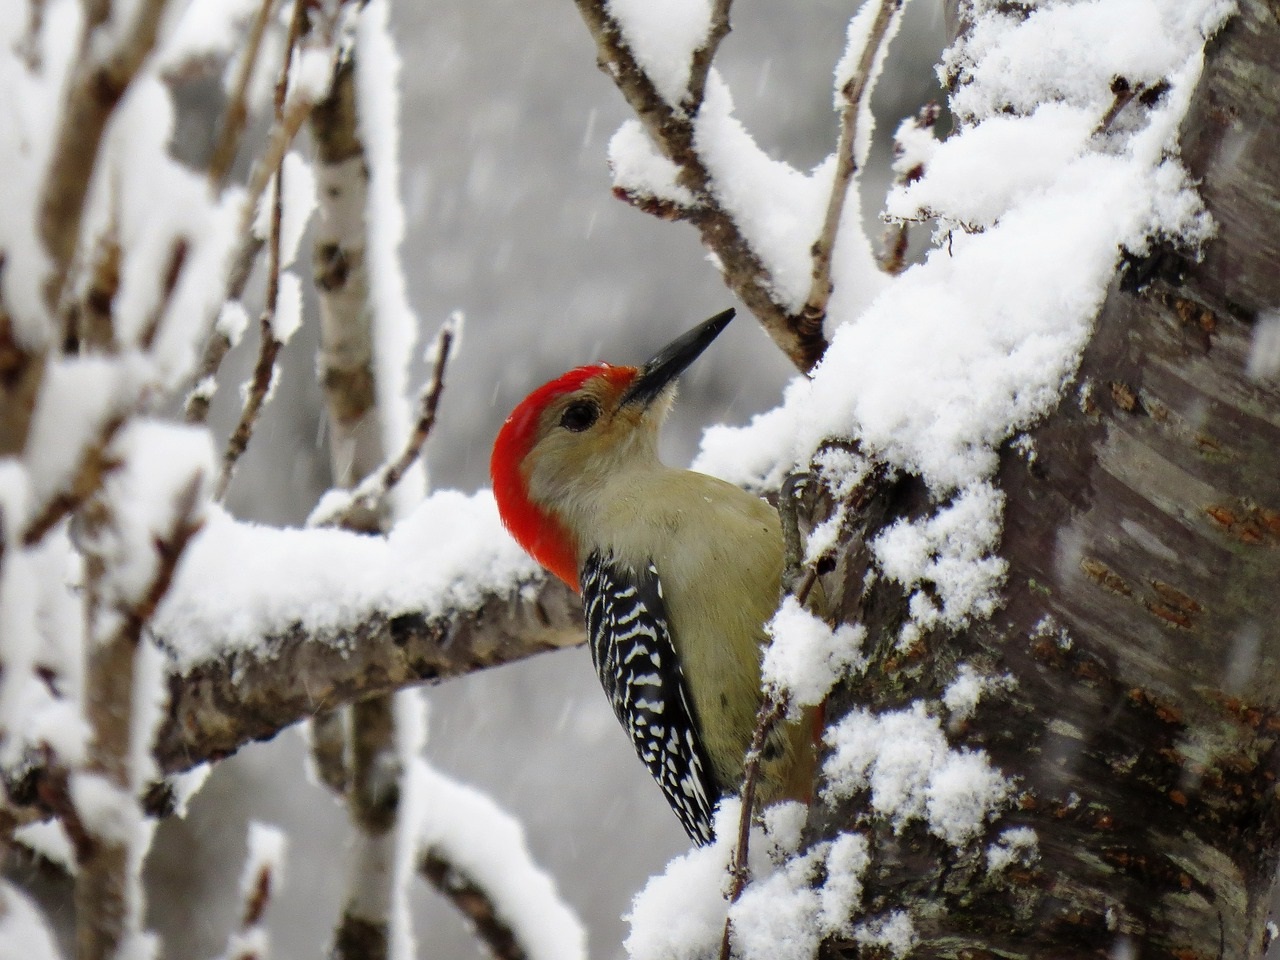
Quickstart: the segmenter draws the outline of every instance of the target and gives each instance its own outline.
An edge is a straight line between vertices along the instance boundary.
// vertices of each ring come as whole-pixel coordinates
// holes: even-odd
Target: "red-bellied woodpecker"
[[[505,525],[533,558],[582,594],[592,661],[615,713],[691,838],[702,844],[712,840],[711,813],[721,796],[738,790],[761,699],[760,664],[765,624],[779,601],[784,548],[778,517],[766,502],[714,477],[662,465],[657,454],[659,428],[673,402],[676,379],[734,317],[729,309],[678,338],[640,368],[602,364],[576,368],[534,391],[517,406],[498,433],[490,463],[494,494]],[[784,798],[808,799],[812,781],[813,741],[799,722],[771,734],[764,748],[757,796],[765,803]]]

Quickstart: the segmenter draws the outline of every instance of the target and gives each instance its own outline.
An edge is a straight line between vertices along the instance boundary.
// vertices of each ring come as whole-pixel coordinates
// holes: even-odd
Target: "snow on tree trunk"
[[[1074,381],[1051,416],[1000,451],[998,483],[1006,498],[1000,555],[1007,563],[1002,607],[990,620],[961,631],[927,630],[903,650],[896,640],[911,616],[902,586],[882,578],[863,591],[872,556],[865,545],[847,560],[841,618],[868,628],[870,669],[840,686],[827,707],[836,728],[864,710],[883,716],[919,703],[943,719],[954,751],[982,751],[1015,785],[1005,813],[986,825],[981,842],[958,851],[921,819],[905,823],[876,812],[874,783],[812,809],[810,844],[855,828],[871,839],[870,867],[862,873],[864,913],[875,917],[905,911],[914,929],[913,956],[1030,956],[1259,957],[1280,844],[1280,805],[1277,801],[1277,669],[1280,665],[1280,396],[1267,316],[1279,301],[1280,163],[1263,130],[1274,130],[1280,110],[1276,18],[1263,4],[1245,2],[1212,43],[1182,131],[1182,154],[1218,227],[1200,262],[1162,246],[1124,263],[1112,283]],[[883,488],[862,516],[868,540],[900,517],[919,516],[927,506],[922,484],[908,479]],[[957,711],[957,671],[965,668],[981,682]],[[839,744],[828,756],[828,773],[841,758]]]

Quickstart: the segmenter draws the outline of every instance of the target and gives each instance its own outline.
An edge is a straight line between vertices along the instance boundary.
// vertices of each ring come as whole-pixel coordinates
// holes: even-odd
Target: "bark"
[[[866,797],[814,808],[809,829],[814,839],[853,827],[870,833],[874,865],[867,877],[867,912],[907,907],[921,939],[913,957],[1097,957],[1128,944],[1144,958],[1259,958],[1280,845],[1280,806],[1276,794],[1280,637],[1280,388],[1247,378],[1246,367],[1258,312],[1280,303],[1280,157],[1260,131],[1275,129],[1280,111],[1280,22],[1263,3],[1247,2],[1207,49],[1207,65],[1182,134],[1183,155],[1220,230],[1198,264],[1171,250],[1126,262],[1113,284],[1077,377],[1056,411],[1034,431],[1035,459],[1005,448],[998,481],[1008,497],[1002,554],[1010,563],[1004,607],[992,620],[956,635],[932,634],[904,655],[893,648],[907,609],[900,589],[882,581],[864,595],[865,547],[844,558],[844,619],[863,621],[879,641],[868,676],[837,691],[827,711],[830,719],[863,704],[880,711],[939,696],[961,661],[1013,676],[1017,685],[983,700],[969,725],[951,731],[953,746],[983,749],[1019,785],[1016,801],[985,837],[1012,826],[1030,826],[1038,834],[1039,861],[994,875],[987,872],[980,845],[963,856],[914,826],[898,834],[866,810]],[[921,487],[909,480],[881,490],[862,518],[868,533],[926,507]]]

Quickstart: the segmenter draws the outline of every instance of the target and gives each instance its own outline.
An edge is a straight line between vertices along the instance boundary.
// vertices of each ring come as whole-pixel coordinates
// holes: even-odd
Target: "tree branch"
[[[816,329],[800,315],[792,315],[774,299],[771,279],[758,254],[749,243],[731,214],[715,200],[711,174],[695,147],[695,115],[666,103],[623,38],[619,23],[606,11],[604,0],[574,0],[597,46],[598,66],[612,78],[658,147],[681,169],[680,182],[698,198],[698,206],[690,211],[688,219],[697,226],[704,244],[718,257],[725,281],[799,370],[808,372],[821,357],[827,346],[820,324]],[[701,67],[696,54],[690,82],[696,81],[696,70],[702,70],[703,84],[718,38],[712,43],[709,38],[706,67]],[[728,4],[720,0],[715,12],[723,14],[726,33]],[[713,24],[712,38],[718,28]]]
[[[494,903],[485,890],[477,884],[438,850],[429,848],[421,858],[420,871],[431,885],[454,905],[457,910],[470,921],[474,935],[484,945],[495,960],[526,960],[528,955],[513,929],[501,918]]]
[[[53,264],[45,288],[45,303],[52,316],[57,314],[78,244],[85,201],[107,122],[154,45],[166,0],[140,0],[129,32],[112,52],[101,60],[90,53],[99,27],[111,16],[110,4],[99,4],[87,18],[81,46],[83,56],[65,101],[67,105],[55,138],[48,175],[43,187],[39,210],[39,233]]]
[[[209,183],[219,191],[225,184],[235,160],[248,116],[247,99],[247,90],[258,60],[267,21],[274,6],[274,0],[261,0],[258,10],[252,22],[244,44],[241,60],[232,91],[229,96],[219,126],[218,139],[211,158],[208,173]]]
[[[578,597],[556,579],[513,586],[508,592],[486,594],[477,605],[430,618],[415,613],[383,614],[313,633],[297,628],[262,639],[248,648],[225,652],[169,677],[170,701],[156,738],[155,759],[164,773],[172,773],[227,756],[253,740],[266,740],[307,716],[367,697],[422,683],[433,683],[551,650],[580,645],[584,638]],[[160,643],[170,647],[180,645],[180,638],[160,636]]]
[[[276,161],[274,176],[275,183],[268,237],[268,264],[267,287],[264,309],[260,321],[260,351],[240,418],[228,441],[215,494],[217,500],[224,499],[235,468],[250,442],[257,419],[270,394],[277,357],[284,343],[276,336],[275,323],[279,301],[281,262],[281,232],[283,215],[284,171],[282,151]],[[302,0],[295,0],[282,63],[275,91],[275,117],[278,125],[283,125],[286,117],[286,99],[289,83],[291,59],[303,27],[305,6]]]

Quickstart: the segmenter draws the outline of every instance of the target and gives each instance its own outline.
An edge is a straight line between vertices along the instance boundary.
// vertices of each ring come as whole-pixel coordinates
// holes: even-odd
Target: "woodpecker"
[[[658,458],[658,432],[673,403],[677,379],[735,316],[730,308],[685,333],[640,367],[600,364],[578,367],[535,390],[516,407],[498,433],[490,462],[494,495],[505,526],[531,556],[581,595],[593,665],[617,717],[691,839],[701,845],[712,841],[712,812],[720,798],[738,790],[761,699],[760,658],[767,639],[763,626],[779,603],[784,547],[777,514],[765,501],[715,477],[664,465]],[[809,797],[813,772],[813,742],[802,721],[775,730],[764,747],[757,793],[761,803]]]

